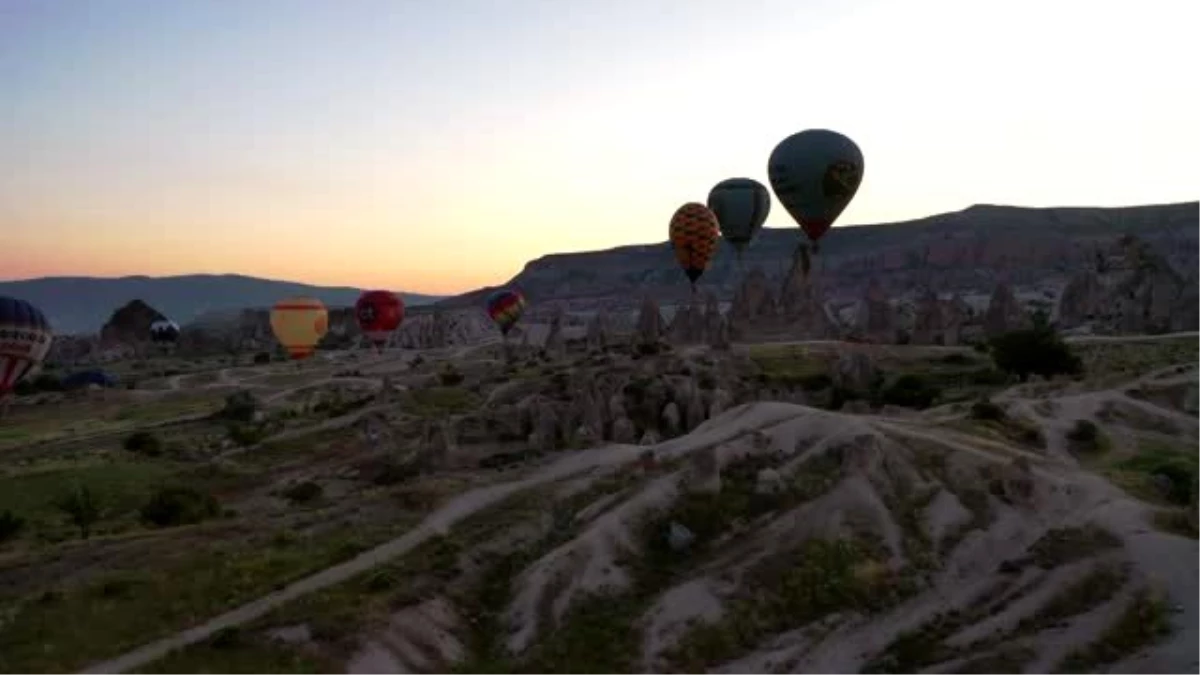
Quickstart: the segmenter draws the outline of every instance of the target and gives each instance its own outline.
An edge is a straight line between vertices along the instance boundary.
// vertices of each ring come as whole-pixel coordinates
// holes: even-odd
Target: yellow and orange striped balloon
[[[670,240],[677,260],[693,285],[708,267],[717,247],[719,235],[718,221],[714,213],[705,205],[694,202],[689,202],[680,207],[673,216],[670,222]]]
[[[294,297],[281,300],[273,307],[270,318],[271,326],[275,335],[292,359],[303,359],[313,355],[316,345],[328,330],[328,313],[322,302],[314,298],[302,297]]]

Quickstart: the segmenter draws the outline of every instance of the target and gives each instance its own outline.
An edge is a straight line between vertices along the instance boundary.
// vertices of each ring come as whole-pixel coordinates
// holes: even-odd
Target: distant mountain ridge
[[[999,281],[1052,294],[1096,256],[1097,250],[1130,233],[1142,240],[1193,284],[1196,280],[1200,202],[1121,207],[1065,207],[1035,208],[982,204],[958,211],[902,222],[834,228],[821,240],[819,255],[813,257],[813,266],[829,298],[839,303],[857,298],[873,280],[894,295],[929,286],[940,292],[989,294]],[[545,255],[529,262],[519,274],[504,285],[522,289],[533,308],[557,305],[573,311],[635,308],[647,294],[664,303],[687,301],[691,287],[674,259],[670,244],[665,242],[633,245],[595,251]],[[798,227],[763,229],[744,253],[744,270],[760,268],[773,280],[783,279],[802,235]],[[743,275],[730,246],[723,243],[698,284],[701,293],[714,292],[721,300],[730,300]],[[479,306],[491,286],[437,302],[439,308]],[[649,226],[665,236],[667,222]]]
[[[193,274],[165,277],[131,276],[113,278],[93,277],[50,277],[0,282],[0,294],[21,298],[40,308],[50,321],[56,333],[62,334],[98,332],[112,312],[134,299],[140,299],[179,323],[188,323],[207,314],[221,313],[256,307],[266,307],[289,294],[316,297],[330,307],[353,305],[363,289],[348,287],[329,287],[231,274]],[[438,301],[442,296],[398,292],[407,304],[415,307]]]

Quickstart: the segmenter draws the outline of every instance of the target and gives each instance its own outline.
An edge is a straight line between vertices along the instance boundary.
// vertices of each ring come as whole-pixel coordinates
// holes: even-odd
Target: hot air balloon
[[[152,323],[150,327],[150,336],[153,343],[167,345],[175,343],[179,339],[180,331],[179,326],[174,322],[165,319],[161,319]]]
[[[780,142],[771,153],[768,165],[769,180],[776,196],[814,244],[826,233],[853,198],[861,182],[864,168],[863,156],[859,148],[851,139],[837,132],[821,129],[809,129],[792,135]]]
[[[15,385],[41,363],[50,349],[53,337],[50,326],[42,312],[29,303],[18,299],[0,296],[0,400],[6,399]]]
[[[750,178],[731,178],[722,181],[712,188],[708,196],[707,205],[716,217],[722,237],[734,246],[739,262],[745,248],[761,228],[769,214],[771,200],[769,190],[762,184]]]
[[[276,337],[292,359],[303,359],[313,355],[316,345],[328,330],[328,313],[322,302],[314,298],[295,297],[281,300],[273,307],[270,318],[271,326]]]
[[[708,267],[716,250],[718,238],[718,225],[716,215],[704,205],[694,202],[689,202],[680,207],[673,216],[670,222],[670,241],[677,260],[695,289],[695,283]]]
[[[405,314],[405,307],[401,298],[387,290],[365,291],[358,299],[355,306],[357,321],[363,333],[375,346],[378,351],[402,322]]]
[[[489,295],[486,301],[486,310],[488,314],[500,329],[505,339],[511,329],[517,322],[521,316],[526,304],[524,296],[518,291],[514,289],[501,289]]]

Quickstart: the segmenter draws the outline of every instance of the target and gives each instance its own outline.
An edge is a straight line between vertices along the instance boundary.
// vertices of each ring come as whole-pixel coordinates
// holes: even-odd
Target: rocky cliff
[[[1177,204],[1114,208],[1026,208],[980,205],[958,212],[898,223],[835,228],[822,240],[821,253],[814,258],[814,271],[820,274],[826,299],[835,303],[858,303],[872,282],[888,290],[889,296],[916,295],[930,285],[945,294],[976,296],[983,305],[1001,280],[1020,292],[1049,293],[1048,303],[1056,299],[1069,278],[1095,261],[1097,251],[1113,245],[1124,235],[1133,234],[1178,274],[1196,270],[1200,223],[1197,201]],[[667,242],[591,252],[547,255],[530,262],[509,284],[524,290],[532,305],[560,304],[571,311],[592,311],[600,308],[634,310],[648,292],[665,306],[687,303],[691,289],[677,266]],[[729,247],[722,244],[710,269],[699,284],[725,302],[732,299],[747,271],[759,269],[775,289],[788,277],[799,236],[798,228],[765,229],[745,252],[745,268],[739,268]],[[445,308],[479,306],[488,288],[439,302]]]

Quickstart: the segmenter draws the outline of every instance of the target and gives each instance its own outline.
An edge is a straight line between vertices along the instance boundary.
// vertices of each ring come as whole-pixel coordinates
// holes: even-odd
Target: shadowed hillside
[[[135,276],[114,278],[76,277],[51,277],[17,281],[0,282],[0,294],[23,298],[39,307],[46,314],[57,333],[97,332],[114,309],[135,298],[143,300],[177,322],[186,323],[206,313],[268,306],[288,295],[314,296],[330,306],[352,306],[362,289],[343,287],[326,287],[236,275],[198,274],[166,277]],[[438,300],[439,296],[401,293],[407,304],[419,305]]]

